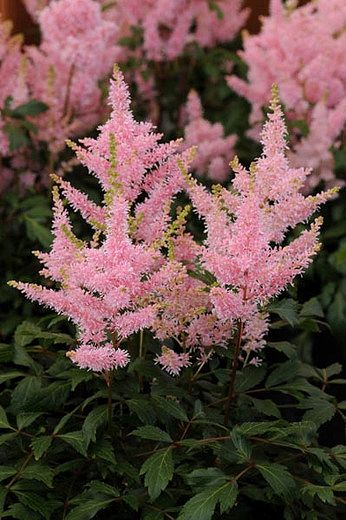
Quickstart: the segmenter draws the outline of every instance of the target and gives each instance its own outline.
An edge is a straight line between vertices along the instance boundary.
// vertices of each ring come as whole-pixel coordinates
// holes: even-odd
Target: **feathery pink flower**
[[[170,223],[169,208],[172,196],[183,185],[178,166],[178,161],[186,162],[183,156],[177,153],[177,143],[159,144],[160,135],[154,133],[150,123],[136,123],[131,112],[128,90],[120,72],[116,69],[110,92],[110,101],[113,109],[109,121],[101,127],[98,138],[82,140],[84,146],[74,146],[80,159],[99,180],[104,198],[102,205],[97,205],[63,179],[56,179],[58,185],[53,188],[54,211],[53,230],[54,239],[50,253],[37,253],[43,267],[40,274],[59,285],[57,289],[22,283],[16,285],[28,297],[69,317],[77,327],[79,340],[83,346],[73,354],[73,359],[77,364],[97,370],[120,362],[113,352],[104,346],[111,335],[117,344],[136,332],[152,325],[156,317],[157,307],[153,294],[160,292],[162,283],[170,283],[171,278],[176,276],[181,264],[171,272],[167,268],[168,261],[161,251],[156,239],[163,239]],[[61,194],[95,231],[91,241],[83,241],[75,236],[68,211],[61,198]],[[154,208],[159,225],[157,236],[152,233],[152,221],[146,220],[147,208]],[[141,195],[142,201],[138,204],[136,199]],[[96,353],[100,353],[99,365]],[[150,204],[153,197],[155,205]]]
[[[115,23],[103,19],[100,5],[92,0],[56,0],[43,9],[38,16],[42,39],[39,47],[27,47],[27,54],[29,58],[28,83],[32,96],[46,103],[50,108],[37,119],[38,131],[37,139],[46,141],[52,151],[57,152],[64,147],[66,139],[90,130],[99,122],[102,111],[102,94],[98,84],[102,79],[108,76],[118,56],[117,37],[117,27]]]
[[[197,147],[195,158],[190,166],[200,176],[204,175],[211,180],[215,182],[222,182],[226,180],[229,175],[229,162],[234,154],[234,147],[237,137],[233,135],[225,137],[223,128],[221,123],[216,123],[212,124],[203,117],[203,111],[200,99],[196,91],[190,91],[186,107],[187,119],[188,123],[185,127],[184,132],[184,148]]]
[[[336,184],[333,169],[333,158],[330,148],[337,145],[337,139],[346,122],[346,68],[343,64],[346,50],[346,3],[342,0],[319,0],[297,8],[288,5],[284,6],[281,0],[271,0],[269,17],[264,18],[260,34],[244,36],[244,50],[239,53],[248,66],[248,83],[233,75],[228,78],[229,85],[238,93],[247,98],[252,105],[250,121],[254,128],[250,134],[258,137],[258,129],[262,121],[262,107],[268,105],[270,88],[273,83],[279,84],[281,97],[293,126],[296,120],[304,121],[310,127],[308,136],[300,135],[297,139],[293,133],[291,137],[292,142],[291,159],[294,165],[314,168],[314,173],[309,178],[306,188],[312,190],[322,180],[327,187]]]
[[[99,347],[94,347],[89,345],[83,344],[78,349],[67,353],[68,356],[79,368],[91,370],[97,372],[101,372],[108,371],[119,368],[124,368],[129,362],[129,355],[127,351],[119,348],[115,349],[110,343]]]
[[[302,168],[291,168],[286,155],[286,128],[277,95],[274,93],[271,105],[272,112],[262,131],[263,155],[253,163],[248,171],[235,159],[232,166],[236,174],[230,191],[222,187],[211,194],[190,177],[186,181],[186,188],[199,216],[205,219],[207,238],[202,248],[202,266],[215,277],[216,281],[210,292],[210,301],[219,320],[235,325],[243,323],[242,347],[245,353],[259,351],[264,347],[264,337],[267,330],[267,317],[263,309],[270,299],[277,295],[308,267],[318,249],[318,237],[321,219],[317,219],[304,231],[287,245],[282,244],[287,231],[310,217],[318,207],[334,194],[334,189],[313,197],[305,197],[299,192],[310,172]]]
[[[178,354],[173,350],[163,346],[162,349],[162,353],[156,357],[155,363],[161,365],[163,369],[167,371],[170,375],[175,376],[179,375],[181,369],[186,367],[191,364],[188,353]]]
[[[146,59],[155,61],[172,60],[181,55],[188,44],[196,43],[202,47],[212,47],[220,43],[232,40],[244,24],[249,14],[249,9],[242,8],[243,0],[223,0],[213,9],[207,0],[118,0],[113,6],[106,0],[94,0],[92,1],[106,7],[105,16],[108,20],[115,21],[120,29],[119,38],[131,36],[131,27],[137,26],[143,30],[143,52]],[[41,12],[46,6],[54,4],[54,0],[24,0],[27,9],[36,20]]]

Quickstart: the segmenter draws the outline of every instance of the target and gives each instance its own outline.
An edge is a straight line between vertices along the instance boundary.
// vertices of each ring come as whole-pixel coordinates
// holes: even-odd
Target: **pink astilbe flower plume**
[[[294,165],[314,168],[314,173],[309,177],[306,187],[307,191],[315,188],[321,181],[328,187],[339,183],[335,178],[333,171],[333,157],[330,147],[338,145],[337,140],[346,123],[346,69],[343,64],[346,50],[346,3],[342,0],[317,0],[296,8],[290,3],[285,4],[280,0],[270,0],[270,15],[264,18],[260,33],[255,35],[244,34],[244,50],[239,53],[248,66],[248,82],[233,75],[228,78],[229,85],[252,104],[250,122],[253,126],[250,134],[258,139],[259,134],[258,130],[262,122],[262,108],[268,104],[270,87],[275,82],[279,85],[281,96],[287,112],[287,116],[295,127],[295,121],[305,122],[309,129],[309,134],[292,133],[291,139],[292,145],[290,154]]]
[[[176,153],[177,143],[159,144],[160,135],[155,134],[150,123],[136,123],[130,109],[128,91],[120,71],[116,69],[111,87],[110,100],[113,110],[108,122],[100,128],[99,137],[82,141],[84,146],[74,145],[80,159],[99,180],[104,194],[102,205],[97,205],[63,179],[55,179],[58,185],[53,188],[54,211],[53,230],[53,244],[50,252],[37,254],[43,266],[41,275],[58,284],[56,289],[22,283],[14,284],[30,298],[69,317],[76,325],[81,346],[69,355],[73,362],[81,367],[99,371],[124,366],[128,360],[126,352],[112,347],[109,342],[112,336],[115,347],[133,333],[151,326],[156,316],[156,307],[150,295],[160,290],[161,284],[169,282],[179,268],[168,271],[167,260],[156,243],[157,236],[153,232],[150,219],[144,222],[152,196],[156,202],[156,228],[161,236],[168,228],[169,205],[172,196],[183,183],[177,164],[178,158],[185,163],[185,157]],[[79,212],[95,232],[91,241],[84,241],[75,236],[68,212],[61,198],[62,193],[74,210]],[[136,198],[143,194],[141,203],[136,205]],[[157,191],[163,200],[156,201]]]
[[[28,83],[32,96],[44,102],[49,106],[49,110],[37,119],[38,132],[37,139],[46,141],[51,151],[58,152],[65,146],[65,140],[90,130],[99,122],[103,109],[101,92],[99,82],[110,74],[111,69],[118,56],[119,49],[116,44],[118,28],[114,22],[103,19],[100,5],[93,0],[55,0],[45,7],[38,15],[42,40],[39,47],[33,46],[27,48],[27,54],[29,58]]]
[[[115,349],[112,344],[107,344],[101,347],[95,347],[88,345],[82,345],[75,351],[69,351],[67,354],[69,358],[81,368],[91,369],[96,372],[108,371],[119,368],[124,368],[129,362],[129,355],[126,350],[119,348]]]
[[[189,359],[189,353],[178,354],[174,351],[164,346],[162,348],[162,353],[156,357],[155,363],[161,365],[163,369],[167,371],[171,375],[175,376],[179,374],[182,368],[189,366],[191,363]]]
[[[335,193],[333,189],[315,196],[305,197],[299,192],[310,172],[302,168],[290,168],[286,154],[286,129],[276,90],[274,88],[270,114],[262,132],[263,155],[251,165],[249,172],[235,159],[232,164],[235,176],[230,190],[220,187],[210,193],[184,172],[188,193],[197,212],[205,221],[207,237],[202,249],[202,266],[215,277],[216,282],[209,292],[215,315],[222,321],[240,325],[243,336],[242,345],[245,354],[261,350],[264,345],[264,337],[268,327],[265,307],[269,300],[278,294],[308,267],[319,248],[318,239],[319,230],[322,220],[318,218],[294,240],[283,246],[283,241],[288,230],[307,220],[317,208]]]
[[[203,175],[215,182],[222,182],[226,180],[229,175],[229,162],[234,154],[233,150],[237,137],[233,135],[225,137],[223,128],[221,123],[211,123],[203,117],[203,111],[200,99],[196,91],[192,90],[189,94],[186,106],[186,112],[188,122],[184,130],[184,147],[189,148],[193,146],[197,146],[197,151],[196,156],[190,167],[197,172],[198,177]]]
[[[300,191],[310,171],[300,168],[291,168],[287,159],[286,130],[277,94],[274,90],[269,118],[262,131],[263,154],[247,170],[235,159],[232,164],[236,175],[230,190],[216,185],[210,193],[187,174],[188,163],[193,160],[190,152],[178,153],[180,142],[161,144],[151,124],[135,122],[131,111],[128,89],[119,70],[115,68],[110,94],[111,114],[95,139],[84,139],[78,144],[71,144],[80,160],[99,181],[103,194],[103,202],[98,205],[63,179],[55,178],[57,184],[53,189],[54,212],[53,229],[54,240],[50,252],[37,254],[43,266],[41,274],[50,281],[49,287],[23,283],[12,283],[28,297],[69,317],[77,327],[80,346],[67,355],[80,367],[103,372],[125,366],[129,359],[127,351],[119,347],[132,333],[149,328],[159,342],[171,341],[172,349],[164,346],[155,361],[171,375],[176,375],[196,357],[201,368],[220,347],[225,348],[239,336],[239,355],[247,363],[260,364],[259,353],[264,346],[268,323],[267,304],[308,267],[319,247],[318,238],[321,219],[317,219],[295,239],[284,245],[287,232],[310,217],[318,207],[334,194],[335,190],[306,198]],[[172,199],[185,187],[195,209],[206,225],[206,240],[200,245],[186,229],[190,207],[176,208],[172,219]],[[94,234],[89,242],[76,236],[62,195],[92,228]],[[58,286],[52,289],[52,280]]]

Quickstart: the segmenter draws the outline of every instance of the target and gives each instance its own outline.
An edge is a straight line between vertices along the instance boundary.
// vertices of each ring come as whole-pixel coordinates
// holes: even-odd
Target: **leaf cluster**
[[[245,519],[262,514],[265,519],[280,514],[286,519],[336,519],[345,514],[346,468],[346,446],[320,442],[321,432],[326,424],[344,430],[346,403],[337,401],[334,390],[346,383],[341,376],[341,366],[336,364],[320,369],[301,361],[297,347],[287,342],[271,342],[267,352],[277,360],[268,367],[247,367],[237,373],[230,423],[224,423],[224,406],[229,376],[226,358],[214,358],[197,376],[191,367],[176,381],[164,373],[153,364],[155,345],[149,335],[144,338],[146,359],[136,359],[137,341],[130,345],[133,360],[127,369],[113,374],[113,384],[107,388],[104,378],[75,368],[65,356],[65,352],[74,342],[62,318],[23,322],[17,329],[12,344],[1,344],[0,357],[2,362],[0,404],[0,517],[22,520],[81,520],[110,518],[156,520],[204,520],[230,518]]]

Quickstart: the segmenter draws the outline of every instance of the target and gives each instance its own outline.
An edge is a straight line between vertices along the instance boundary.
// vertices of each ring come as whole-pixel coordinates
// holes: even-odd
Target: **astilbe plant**
[[[244,34],[244,50],[238,53],[248,66],[248,82],[244,81],[233,75],[228,78],[229,85],[238,93],[248,99],[252,106],[250,121],[253,126],[252,135],[258,136],[258,128],[262,120],[262,107],[266,106],[269,100],[268,94],[271,84],[278,83],[287,116],[297,130],[292,135],[292,145],[291,160],[297,166],[313,167],[314,173],[308,178],[306,188],[310,190],[317,186],[321,181],[330,186],[336,183],[333,170],[334,162],[331,148],[340,146],[338,139],[346,121],[346,104],[345,100],[346,84],[345,69],[342,64],[346,48],[346,34],[344,29],[346,18],[346,7],[343,0],[318,0],[296,8],[292,2],[284,6],[281,0],[271,0],[269,17],[264,17],[260,33],[255,35]]]
[[[286,157],[286,130],[277,92],[274,88],[270,107],[272,111],[262,130],[263,155],[251,164],[249,171],[241,166],[237,158],[233,160],[232,166],[235,174],[231,189],[216,187],[211,194],[191,178],[187,178],[187,189],[198,214],[206,222],[207,238],[202,250],[201,261],[203,268],[216,278],[210,292],[210,299],[213,306],[213,312],[219,320],[228,321],[237,327],[236,342],[229,396],[230,402],[233,397],[233,385],[239,357],[245,356],[245,363],[259,364],[260,360],[256,355],[265,345],[264,337],[268,328],[266,306],[270,300],[284,290],[296,277],[304,272],[319,249],[318,236],[322,220],[318,218],[296,238],[285,244],[285,237],[288,230],[307,220],[317,208],[336,192],[332,189],[315,196],[306,197],[300,192],[310,171],[303,168],[291,168]]]
[[[80,347],[68,355],[80,366],[98,371],[108,371],[128,363],[128,352],[119,349],[119,345],[134,332],[150,327],[160,341],[173,340],[183,349],[178,353],[165,346],[156,361],[172,374],[178,374],[181,368],[190,364],[190,354],[197,349],[201,365],[205,364],[217,347],[226,346],[235,329],[236,350],[234,355],[233,378],[240,357],[255,365],[260,363],[257,353],[263,348],[267,325],[266,304],[306,269],[318,248],[319,219],[288,244],[282,245],[287,230],[308,219],[315,210],[333,194],[334,190],[305,198],[300,192],[309,171],[290,168],[286,156],[286,131],[277,95],[273,95],[270,115],[262,134],[263,156],[252,164],[249,172],[234,159],[233,168],[236,174],[230,190],[219,186],[211,193],[189,177],[186,170],[190,152],[178,155],[179,142],[159,144],[160,134],[153,133],[151,123],[136,123],[129,107],[129,95],[121,73],[116,69],[111,88],[112,115],[96,139],[86,138],[78,145],[71,144],[81,162],[97,177],[104,193],[103,205],[97,205],[63,179],[56,178],[62,193],[70,204],[95,229],[91,242],[82,241],[74,235],[68,214],[59,195],[59,187],[54,187],[54,239],[51,252],[37,254],[44,266],[42,274],[60,285],[58,290],[22,283],[15,285],[28,296],[68,316],[78,326]],[[174,197],[184,186],[198,214],[206,222],[207,240],[199,246],[185,230],[188,207],[179,212],[175,221],[171,221],[170,206]],[[211,276],[211,284],[203,280],[203,270]]]
[[[70,317],[79,328],[81,345],[77,351],[69,354],[72,360],[81,366],[97,371],[108,370],[127,363],[127,352],[113,349],[134,332],[150,326],[155,316],[155,303],[145,301],[148,296],[177,274],[178,264],[169,266],[157,247],[168,226],[170,200],[182,184],[177,163],[177,143],[159,144],[160,135],[153,133],[151,123],[135,123],[129,108],[128,91],[120,72],[116,72],[111,87],[110,98],[113,110],[109,121],[101,128],[98,139],[84,139],[81,146],[73,145],[80,160],[98,179],[104,192],[104,203],[98,206],[64,180],[56,178],[62,192],[74,209],[78,211],[94,230],[94,236],[89,243],[81,241],[74,235],[67,212],[60,197],[58,186],[53,189],[54,207],[53,231],[55,235],[51,252],[38,255],[44,266],[42,274],[60,284],[61,288],[56,290],[19,283],[19,288],[32,298]],[[146,197],[140,202],[136,203],[145,190]]]
[[[0,352],[22,368],[0,376],[7,386],[1,394],[1,403],[9,403],[7,413],[1,408],[1,427],[9,430],[0,440],[11,447],[6,457],[2,475],[8,482],[2,492],[5,515],[27,520],[58,518],[60,514],[68,520],[87,518],[153,519],[204,520],[223,517],[232,509],[241,519],[258,514],[284,514],[287,520],[325,518],[336,520],[343,507],[345,447],[327,448],[318,443],[317,428],[337,414],[345,421],[342,404],[338,404],[329,387],[345,380],[335,378],[342,368],[337,363],[321,371],[301,362],[295,347],[287,342],[272,343],[267,349],[289,358],[268,368],[258,360],[269,324],[267,303],[304,271],[317,251],[320,218],[290,240],[288,232],[307,220],[335,191],[307,197],[300,193],[309,170],[291,168],[287,159],[286,130],[277,92],[274,88],[268,120],[262,131],[263,154],[246,171],[235,158],[233,165],[235,176],[230,188],[215,186],[210,193],[188,174],[191,152],[179,153],[180,142],[161,143],[151,124],[136,122],[131,112],[128,89],[118,68],[110,87],[111,116],[96,136],[72,145],[79,159],[99,181],[103,199],[98,205],[64,179],[55,178],[54,199],[53,244],[50,253],[39,253],[48,286],[14,283],[26,296],[61,313],[78,326],[78,347],[69,335],[55,332],[56,319],[45,332],[38,323],[23,323],[16,331],[14,349]],[[92,240],[77,238],[62,197],[92,228]],[[188,196],[206,227],[206,239],[201,243],[196,240],[189,205],[178,208]],[[55,346],[60,343],[71,344],[67,359]],[[192,362],[196,353],[199,362],[196,370]],[[139,355],[134,354],[139,339]]]

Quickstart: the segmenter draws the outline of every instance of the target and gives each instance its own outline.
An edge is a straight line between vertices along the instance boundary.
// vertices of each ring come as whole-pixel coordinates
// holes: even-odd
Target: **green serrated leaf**
[[[7,466],[4,465],[0,466],[0,481],[4,480],[16,474],[17,470],[12,466]]]
[[[267,421],[265,422],[247,422],[240,425],[235,426],[232,431],[235,434],[240,434],[246,436],[256,436],[266,434],[273,432],[277,432],[277,431],[280,426],[280,421]]]
[[[295,486],[295,482],[293,478],[285,466],[278,464],[272,463],[266,464],[262,463],[260,464],[256,464],[257,469],[273,490],[277,494],[284,496],[290,493],[290,492]]]
[[[23,492],[15,489],[15,493],[22,504],[27,507],[43,516],[45,520],[49,520],[52,512],[52,504],[46,499],[35,493],[29,492]]]
[[[7,492],[8,492],[6,487],[1,485],[0,486],[0,515],[3,513],[5,501],[6,500]]]
[[[246,462],[250,460],[251,459],[252,451],[252,446],[248,440],[237,432],[235,428],[232,432],[231,436],[236,452],[236,453],[239,458],[240,462]]]
[[[168,433],[155,426],[151,426],[149,425],[147,426],[143,426],[138,428],[131,433],[131,435],[133,435],[146,439],[170,443],[173,442],[172,439]]]
[[[131,399],[126,402],[131,412],[134,413],[138,416],[142,423],[146,424],[150,424],[154,423],[156,419],[156,415],[150,402],[146,399]]]
[[[321,305],[319,301],[316,297],[314,297],[304,303],[300,313],[300,316],[314,316],[322,318],[324,317],[324,313]]]
[[[229,478],[218,468],[210,467],[208,468],[202,468],[194,470],[186,476],[186,480],[195,492],[199,492],[203,491],[208,486],[222,484]]]
[[[279,409],[276,404],[272,401],[268,399],[256,399],[252,397],[251,396],[251,400],[253,404],[257,411],[264,415],[269,416],[273,416],[279,418],[281,418],[281,414]]]
[[[147,511],[145,512],[144,513],[143,520],[164,520],[164,513],[163,513],[160,511]]]
[[[11,432],[13,433],[8,433],[1,435],[0,436],[0,446],[4,445],[8,443],[11,443],[12,445],[12,440],[17,436],[17,432]]]
[[[103,495],[115,498],[120,496],[120,494],[118,490],[112,486],[104,482],[99,481],[97,480],[93,480],[87,484],[87,486],[92,493],[96,493],[103,494]]]
[[[299,323],[298,314],[298,304],[295,300],[291,299],[281,299],[283,300],[276,301],[270,304],[268,307],[269,312],[276,314],[283,320],[287,322],[292,328]]]
[[[184,410],[178,402],[172,400],[166,399],[160,396],[154,395],[156,396],[152,396],[152,400],[154,404],[160,411],[173,417],[180,420],[188,422],[188,418]]]
[[[14,355],[13,347],[14,346],[2,343],[0,345],[0,363],[7,363],[13,360],[13,353]],[[2,382],[1,377],[5,376],[7,374],[0,374],[0,383]]]
[[[321,370],[325,370],[327,377],[329,378],[335,375],[337,375],[341,373],[343,368],[341,364],[339,363],[335,363]]]
[[[294,345],[290,343],[285,341],[280,341],[282,342],[268,342],[267,344],[268,346],[273,348],[278,351],[283,353],[287,358],[292,359],[297,357],[297,347]]]
[[[303,494],[306,494],[312,497],[317,496],[323,502],[335,506],[336,502],[335,501],[333,490],[331,487],[315,485],[311,484],[307,484],[303,486],[302,491]]]
[[[110,441],[109,441],[105,439],[100,439],[93,447],[93,456],[97,459],[101,459],[109,463],[114,466],[116,466],[117,462],[115,456],[113,447]]]
[[[140,475],[145,475],[145,485],[148,489],[149,496],[153,499],[157,498],[160,494],[167,486],[173,475],[174,468],[172,454],[172,447],[167,449],[153,454],[143,464],[140,471]]]
[[[303,419],[304,421],[308,421],[312,422],[318,426],[319,426],[331,420],[336,412],[336,407],[331,403],[327,401],[317,400],[315,402],[315,407],[309,410],[304,414]]]
[[[0,386],[1,384],[2,383],[6,383],[4,382],[9,381],[12,379],[17,379],[17,377],[21,377],[25,376],[24,372],[20,372],[17,370],[10,370],[4,374],[0,374]]]
[[[298,360],[294,359],[290,359],[284,363],[280,364],[277,368],[273,370],[266,380],[266,387],[270,388],[285,382],[290,381],[295,378],[298,373],[299,368],[299,364]]]
[[[235,385],[235,389],[237,393],[245,392],[253,388],[263,381],[266,373],[266,368],[262,366],[257,368],[255,367],[249,366],[237,373],[236,378]],[[229,379],[229,373],[228,376]]]
[[[53,470],[49,467],[41,464],[35,463],[25,467],[22,471],[20,477],[31,480],[33,479],[44,483],[48,487],[52,487],[54,475]]]
[[[8,517],[11,519],[22,520],[41,520],[42,516],[38,513],[33,512],[35,511],[30,510],[22,504],[20,503],[15,503],[17,504],[12,504],[8,509],[2,516],[3,518]]]
[[[78,405],[76,408],[69,413],[63,416],[59,422],[58,422],[53,431],[53,435],[55,435],[59,433],[73,416],[78,409],[79,407]]]
[[[346,470],[346,446],[344,445],[337,445],[331,449],[333,456],[337,462],[342,468]]]
[[[96,432],[99,427],[107,422],[107,418],[108,410],[107,405],[100,405],[92,410],[88,415],[85,420],[82,429],[85,440],[87,445],[89,445],[90,441],[96,442]]]
[[[17,421],[17,426],[19,430],[21,430],[31,425],[35,420],[41,416],[42,416],[42,413],[38,412],[34,413],[22,413],[18,414],[16,419]]]
[[[73,431],[75,432],[71,432],[63,434],[57,435],[57,439],[58,438],[64,441],[73,447],[76,451],[85,456],[87,456],[87,444],[86,440],[82,431]]]
[[[14,429],[10,424],[7,418],[6,412],[2,406],[0,406],[0,429],[9,429],[14,430]]]
[[[39,460],[42,456],[48,449],[50,446],[52,442],[52,437],[48,435],[43,435],[45,436],[40,436],[35,438],[31,441],[31,445],[34,454],[35,460]]]
[[[93,374],[89,371],[84,370],[80,369],[73,369],[69,371],[69,379],[71,382],[71,388],[73,392],[77,387],[77,386],[83,382],[85,382],[89,381],[93,378]]]
[[[204,491],[196,495],[186,502],[181,510],[177,520],[210,520],[213,516],[217,503],[220,502],[222,513],[230,509],[235,503],[237,497],[238,491],[236,483],[226,482],[226,483],[210,487]]]
[[[66,517],[66,520],[90,520],[95,517],[95,515],[109,506],[114,500],[110,498],[96,498],[88,500],[74,508]]]

